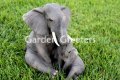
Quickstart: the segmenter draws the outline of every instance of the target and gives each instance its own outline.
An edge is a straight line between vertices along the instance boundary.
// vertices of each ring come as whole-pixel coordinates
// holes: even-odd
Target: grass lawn
[[[79,76],[79,80],[120,80],[120,0],[43,0],[0,0],[0,80],[49,80],[49,76],[48,74],[44,74],[32,68],[25,63],[24,57],[25,53],[23,50],[25,46],[25,39],[24,41],[25,36],[29,35],[30,31],[31,31],[27,25],[26,25],[22,19],[22,15],[28,11],[36,7],[41,6],[47,3],[56,2],[58,3],[69,7],[71,11],[71,20],[68,31],[69,35],[74,38],[93,38],[95,39],[95,43],[86,43],[82,42],[78,43],[74,43],[74,45],[78,50],[80,54],[80,55],[84,62],[86,67],[84,74]],[[55,80],[59,80],[60,77],[63,80],[64,80],[64,74],[65,73],[61,72],[55,78]]]

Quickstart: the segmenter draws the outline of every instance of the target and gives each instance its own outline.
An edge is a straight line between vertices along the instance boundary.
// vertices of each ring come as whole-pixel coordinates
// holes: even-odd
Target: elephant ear
[[[62,6],[61,5],[61,9],[63,13],[65,16],[65,20],[66,26],[67,26],[70,20],[70,13],[71,15],[69,8]]]
[[[37,7],[39,8],[36,8],[28,12],[23,15],[23,19],[26,23],[32,30],[33,31],[37,34],[42,35],[48,35],[49,31],[48,33],[48,29],[45,17],[44,16],[44,12],[43,8]]]

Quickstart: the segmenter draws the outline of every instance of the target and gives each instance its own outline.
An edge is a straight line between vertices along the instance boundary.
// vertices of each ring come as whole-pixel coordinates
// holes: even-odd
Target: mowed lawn
[[[68,30],[68,34],[73,38],[93,38],[95,39],[95,43],[89,43],[84,42],[74,43],[74,46],[78,49],[80,57],[82,58],[85,64],[85,73],[79,76],[79,80],[120,80],[120,0],[43,0],[0,0],[0,80],[49,80],[50,78],[49,74],[44,74],[32,68],[25,63],[24,57],[25,53],[23,49],[25,48],[25,39],[24,41],[25,36],[29,35],[30,31],[31,31],[27,25],[26,25],[22,19],[22,15],[33,8],[41,6],[47,3],[51,3],[52,2],[61,4],[69,7],[71,11],[71,21]],[[56,80],[64,80],[65,76],[63,72],[59,72],[59,74],[53,79]]]

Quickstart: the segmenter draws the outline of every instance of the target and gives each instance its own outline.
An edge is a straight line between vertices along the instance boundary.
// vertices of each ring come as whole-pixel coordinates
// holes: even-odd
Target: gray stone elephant
[[[70,42],[69,44],[65,45],[62,46],[57,48],[56,50],[58,54],[55,55],[58,56],[58,61],[59,69],[63,68],[61,69],[66,70],[67,70],[68,74],[67,72],[67,76],[66,80],[71,80],[69,79],[77,80],[77,76],[81,74],[82,72],[83,74],[84,68],[85,70],[84,64],[81,58],[79,57],[77,49],[74,47],[73,46]]]
[[[25,59],[27,63],[28,64],[34,68],[42,72],[46,73],[50,73],[52,75],[56,75],[58,71],[53,68],[51,55],[55,55],[51,52],[56,49],[56,47],[67,44],[69,42],[62,42],[62,40],[68,40],[67,29],[68,24],[70,19],[70,10],[67,8],[63,6],[61,6],[57,4],[51,3],[52,4],[47,4],[42,7],[39,7],[32,10],[28,12],[23,15],[23,19],[26,23],[32,30],[32,31],[29,36],[27,43],[27,47],[25,57]],[[39,39],[44,38],[50,40],[46,42],[44,40],[44,42]],[[61,41],[61,38],[63,36],[65,37],[63,37]]]

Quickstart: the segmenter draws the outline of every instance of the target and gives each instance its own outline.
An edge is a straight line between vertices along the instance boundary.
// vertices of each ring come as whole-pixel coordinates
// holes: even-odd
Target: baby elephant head
[[[70,12],[68,8],[64,7],[54,3],[50,4],[46,4],[45,6],[36,8],[30,11],[23,15],[23,19],[30,27],[36,34],[42,35],[45,36],[43,35],[48,35],[52,34],[54,42],[57,44],[55,45],[59,45],[58,46],[66,44],[67,43],[63,41],[69,40],[68,39],[67,34],[67,28],[70,18]]]
[[[72,63],[76,58],[78,53],[76,49],[70,44],[71,45],[69,45],[65,47],[64,46],[61,54],[62,61],[63,60],[65,61],[63,62]]]
[[[73,50],[64,54],[68,55],[68,56],[65,60],[65,62],[74,62],[75,58],[76,60],[77,55],[77,51],[76,50]]]

